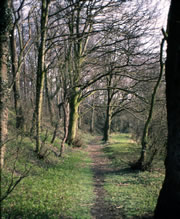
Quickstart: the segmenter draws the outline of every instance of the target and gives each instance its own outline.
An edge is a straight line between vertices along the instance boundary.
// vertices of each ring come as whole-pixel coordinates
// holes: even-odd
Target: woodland
[[[130,219],[135,218],[180,219],[180,120],[179,116],[180,98],[180,52],[180,16],[177,9],[180,9],[180,2],[176,0],[169,1],[125,0],[1,0],[0,5],[0,166],[1,193],[0,198],[1,218],[39,218],[86,219],[95,218]]]

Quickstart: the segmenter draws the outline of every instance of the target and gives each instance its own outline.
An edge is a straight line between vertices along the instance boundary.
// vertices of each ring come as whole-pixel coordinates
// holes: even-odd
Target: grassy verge
[[[8,145],[8,149],[6,155],[6,163],[5,168],[2,173],[1,189],[2,193],[7,189],[6,180],[9,184],[12,170],[15,166],[14,178],[18,178],[25,168],[31,167],[31,169],[28,177],[24,178],[11,194],[3,201],[1,209],[1,218],[44,218],[82,218],[86,219],[90,218],[90,210],[93,200],[92,173],[89,166],[90,160],[86,152],[76,149],[67,151],[63,158],[57,158],[52,152],[43,160],[37,159],[33,151],[34,145],[27,137],[20,140],[13,141]],[[60,145],[56,140],[55,145]],[[56,147],[52,145],[51,147]]]
[[[128,162],[138,159],[140,151],[140,147],[129,138],[131,137],[127,134],[121,134],[119,135],[112,135],[112,139],[110,143],[104,147],[104,151],[107,156],[111,159],[113,167],[115,167],[117,171],[113,173],[106,175],[106,179],[105,188],[108,193],[107,199],[114,205],[118,208],[121,208],[125,218],[140,218],[146,215],[152,215],[155,207],[164,176],[164,169],[156,167],[154,171],[150,172],[146,172],[132,171],[129,167]]]

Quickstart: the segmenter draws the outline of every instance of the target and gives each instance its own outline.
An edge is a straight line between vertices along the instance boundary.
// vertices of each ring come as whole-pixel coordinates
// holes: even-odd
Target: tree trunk
[[[107,97],[108,98],[107,101],[106,116],[106,118],[104,126],[104,131],[103,140],[106,142],[110,141],[109,140],[110,131],[112,116],[112,110],[111,103],[113,98],[113,94],[111,90],[109,89],[107,89],[108,94]],[[112,75],[110,74],[107,80],[108,80],[108,87],[112,86],[111,85],[112,79]]]
[[[81,115],[79,116],[78,117],[78,129],[81,129],[82,125],[82,118],[83,118],[81,114],[81,110],[79,106],[78,109],[78,115]]]
[[[162,218],[167,219],[180,219],[180,115],[180,53],[180,1],[175,0],[171,2],[171,6],[170,8],[168,26],[169,24],[168,43],[167,53],[166,68],[166,92],[167,108],[168,130],[167,156],[165,162],[166,173],[165,174],[165,179],[160,193],[155,211],[154,219],[158,219]]]
[[[51,144],[53,144],[56,138],[57,133],[59,125],[59,120],[55,125],[55,130],[54,128],[53,136],[51,140]]]
[[[8,131],[7,127],[8,117],[8,110],[7,106],[8,96],[9,91],[8,90],[8,80],[7,76],[8,74],[9,44],[9,36],[11,25],[11,21],[10,0],[2,0],[0,4],[0,12],[1,16],[0,21],[0,165],[2,169],[4,165],[4,159],[6,148],[6,144]]]
[[[106,114],[106,118],[104,128],[104,133],[103,140],[106,142],[110,141],[109,140],[110,131],[111,123],[111,117],[112,115],[111,110],[111,106],[109,105],[110,103],[110,101],[107,107]]]
[[[93,101],[92,108],[91,118],[90,125],[90,133],[93,134],[94,132],[94,122],[95,112],[95,108],[94,103]]]
[[[53,126],[55,122],[54,121],[54,116],[53,118],[54,113],[52,109],[51,99],[50,98],[49,93],[48,82],[47,78],[47,74],[45,74],[45,89],[46,93],[45,91],[46,95],[47,101],[48,112],[50,117],[51,125]]]
[[[11,50],[12,68],[13,78],[14,82],[13,86],[14,96],[14,103],[16,115],[16,127],[17,129],[21,129],[23,128],[24,118],[23,113],[20,96],[20,73],[18,68],[18,64],[16,43],[15,34],[15,32],[14,28],[11,32],[11,36],[10,40],[11,44]]]
[[[65,103],[63,104],[64,118],[64,135],[63,139],[61,143],[60,151],[60,155],[59,156],[61,157],[64,151],[64,145],[66,141],[68,134],[69,117],[69,104],[65,99]]]
[[[71,98],[70,103],[70,116],[69,121],[68,132],[67,143],[69,144],[73,144],[73,142],[75,139],[77,130],[78,122],[78,115],[79,117],[78,112],[79,104],[80,104],[78,100],[79,96],[79,94],[76,90],[75,93]]]
[[[43,97],[43,93],[45,77],[45,46],[47,30],[48,15],[49,1],[50,0],[42,0],[41,13],[41,42],[39,48],[38,63],[36,89],[36,107],[35,111],[36,119],[36,147],[35,151],[38,153],[39,153],[40,145],[41,121],[42,113]]]

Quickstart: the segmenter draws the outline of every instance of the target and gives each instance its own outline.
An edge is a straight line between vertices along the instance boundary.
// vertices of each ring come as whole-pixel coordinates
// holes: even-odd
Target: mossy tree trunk
[[[86,7],[86,1],[75,0],[73,4],[69,3],[69,15],[67,19],[67,25],[69,32],[69,38],[67,42],[67,46],[65,52],[66,52],[65,59],[65,63],[68,63],[68,66],[66,66],[67,75],[68,76],[64,77],[67,83],[68,91],[68,96],[70,111],[67,142],[70,144],[72,144],[75,138],[78,124],[78,109],[82,99],[83,88],[79,86],[82,82],[82,69],[84,61],[86,58],[87,46],[89,39],[90,34],[92,31],[93,21],[93,17],[96,16],[94,12],[94,6],[95,2],[88,1],[90,6]],[[90,7],[92,2],[92,8]]]
[[[9,49],[9,37],[11,29],[11,11],[10,7],[11,1],[9,0],[2,0],[0,4],[0,15],[1,13],[0,22],[0,164],[2,169],[4,165],[4,159],[6,148],[6,144],[8,132],[7,126],[8,118],[8,104],[7,106],[8,99],[8,95],[9,91],[8,86],[8,68],[9,54],[10,56]]]
[[[35,109],[36,127],[36,147],[35,151],[38,153],[39,153],[40,145],[40,141],[41,125],[42,109],[43,99],[43,95],[45,76],[45,45],[47,32],[48,14],[49,5],[50,1],[48,0],[42,0],[41,11],[41,40],[38,53],[38,66],[37,73],[36,92],[36,105]]]
[[[180,1],[176,0],[172,0],[170,8],[168,26],[168,36],[167,41],[168,45],[167,49],[166,72],[165,70],[166,78],[166,92],[168,129],[167,155],[165,162],[165,179],[160,193],[155,211],[154,219],[162,219],[160,218],[168,219],[180,219],[180,115],[179,117],[180,111],[180,12]]]
[[[67,83],[66,85],[68,88],[68,96],[70,111],[70,116],[69,121],[67,143],[72,144],[76,136],[78,123],[78,109],[82,99],[83,88],[79,86],[82,82],[82,69],[84,61],[86,58],[87,46],[89,39],[90,33],[92,32],[93,22],[93,17],[97,15],[94,12],[94,6],[96,2],[92,1],[88,1],[88,8],[85,1],[75,0],[72,5],[69,1],[69,14],[66,21],[67,27],[69,31],[69,37],[67,41],[67,46],[65,50],[65,62],[66,66],[64,72],[67,72],[66,76],[63,80],[65,79]]]
[[[78,88],[75,88],[74,91],[74,96],[73,94],[70,98],[69,104],[70,110],[69,122],[68,131],[67,143],[69,144],[72,144],[76,136],[76,134],[78,126],[78,119],[79,115],[78,114],[78,110],[80,102],[79,99],[79,95]]]

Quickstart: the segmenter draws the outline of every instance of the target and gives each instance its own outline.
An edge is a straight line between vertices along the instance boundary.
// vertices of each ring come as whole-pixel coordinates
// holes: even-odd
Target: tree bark
[[[94,119],[95,115],[95,105],[93,101],[92,106],[91,118],[90,125],[90,133],[93,134],[94,132],[94,121],[95,117]]]
[[[24,118],[23,113],[20,96],[20,73],[18,67],[18,63],[16,43],[15,35],[15,31],[14,28],[11,32],[11,36],[10,40],[11,44],[11,50],[12,68],[13,78],[14,82],[13,86],[14,96],[14,103],[16,115],[16,128],[19,129],[19,128],[21,129],[23,128]]]
[[[104,133],[103,140],[106,142],[110,141],[109,140],[110,131],[111,125],[111,117],[112,115],[111,110],[111,106],[108,104],[110,104],[109,100],[108,103],[106,111],[106,118],[104,128]]]
[[[169,29],[167,42],[168,42],[167,54],[166,67],[166,91],[167,109],[168,131],[167,156],[165,162],[166,173],[165,174],[165,179],[160,193],[155,211],[154,219],[158,219],[162,218],[167,219],[180,219],[180,130],[180,81],[180,12],[180,1],[176,0],[172,0],[169,14],[168,29]]]
[[[75,87],[74,93],[75,94],[71,96],[70,103],[69,102],[70,110],[70,116],[69,121],[68,132],[67,143],[69,144],[73,144],[74,139],[75,140],[78,124],[78,110],[80,102],[78,101],[79,97],[79,93],[78,93],[76,88]]]
[[[9,91],[8,90],[8,71],[9,51],[9,38],[11,26],[11,14],[10,5],[11,1],[9,0],[2,0],[0,4],[0,12],[1,16],[0,21],[0,164],[2,169],[4,165],[4,159],[6,148],[6,144],[8,132],[7,126],[8,118],[8,105],[7,107],[8,95]]]
[[[67,100],[66,99],[63,105],[64,117],[64,134],[61,144],[60,151],[60,155],[59,155],[61,158],[64,151],[64,145],[66,141],[68,136],[68,132],[69,118],[69,104]]]
[[[111,73],[107,78],[107,103],[106,114],[106,118],[104,126],[104,131],[103,140],[106,142],[108,142],[109,138],[111,125],[112,117],[112,108],[111,104],[113,97],[114,94],[112,90],[108,88],[111,86],[112,81],[112,77],[113,77]]]
[[[39,48],[38,63],[36,89],[36,106],[35,110],[36,120],[36,147],[35,151],[38,153],[39,153],[40,145],[41,121],[42,113],[43,95],[44,86],[45,76],[45,45],[47,32],[48,14],[49,4],[49,0],[42,0],[41,13],[41,40]]]

